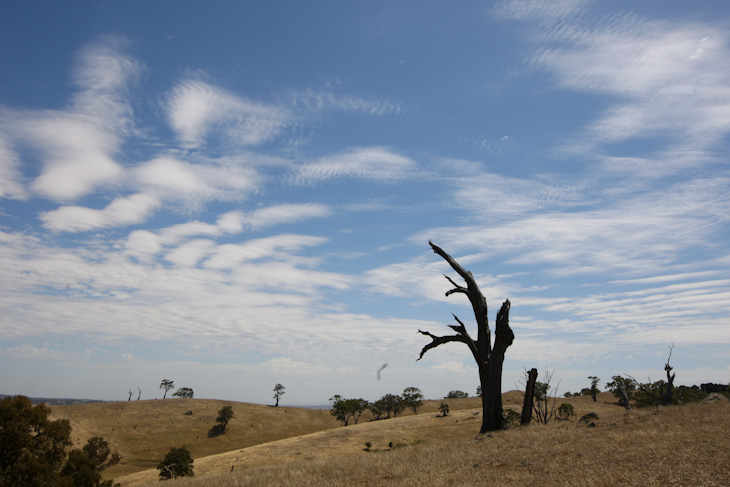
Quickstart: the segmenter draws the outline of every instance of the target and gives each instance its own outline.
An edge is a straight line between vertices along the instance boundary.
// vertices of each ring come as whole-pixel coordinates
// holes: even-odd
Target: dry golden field
[[[182,487],[297,486],[393,485],[398,486],[484,485],[595,486],[637,485],[686,486],[730,486],[730,401],[627,412],[614,404],[608,393],[602,393],[594,404],[589,397],[558,399],[558,403],[571,402],[579,416],[591,411],[600,415],[593,428],[573,420],[513,429],[477,438],[480,424],[480,399],[448,400],[453,412],[447,418],[436,417],[437,401],[430,401],[419,414],[341,427],[330,418],[327,411],[299,410],[214,401],[218,409],[225,404],[232,404],[237,417],[229,426],[230,430],[247,405],[251,414],[269,412],[268,416],[241,418],[236,435],[243,438],[242,426],[254,424],[267,431],[305,430],[306,415],[327,426],[309,434],[297,433],[286,438],[248,446],[253,440],[212,456],[215,440],[202,436],[187,444],[195,459],[196,478],[175,480],[174,485]],[[159,485],[156,469],[121,476],[122,470],[111,475],[124,486]],[[149,401],[156,410],[163,403],[178,403],[183,410],[183,401],[189,401],[194,411],[203,400],[177,400]],[[133,450],[134,442],[117,442],[116,429],[102,436]],[[366,440],[372,442],[372,451],[364,452]],[[88,422],[80,414],[77,428]],[[189,427],[175,415],[172,422]],[[389,450],[388,442],[405,446]],[[158,457],[148,461],[159,461],[167,450],[167,445]],[[69,413],[57,407],[59,418]],[[109,407],[135,403],[106,403]],[[518,406],[506,398],[505,406]]]

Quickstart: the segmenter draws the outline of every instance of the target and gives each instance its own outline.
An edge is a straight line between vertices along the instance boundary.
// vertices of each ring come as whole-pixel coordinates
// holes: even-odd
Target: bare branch
[[[429,241],[429,244],[435,253],[447,261],[452,268],[468,283],[466,288],[457,284],[452,279],[446,278],[456,287],[447,292],[446,296],[456,293],[461,293],[466,294],[472,306],[477,324],[477,338],[476,345],[481,362],[487,362],[491,353],[491,334],[488,323],[488,312],[487,303],[476,282],[472,273],[464,269],[460,264],[441,248]]]
[[[457,293],[463,293],[468,295],[469,293],[468,289],[458,284],[454,281],[448,276],[444,275],[445,278],[453,285],[454,285],[454,289],[449,290],[445,294],[447,297],[452,294]]]
[[[419,333],[429,336],[432,340],[432,342],[423,347],[421,352],[417,361],[421,359],[425,353],[429,350],[445,343],[457,341],[469,345],[468,341],[467,343],[468,338],[462,335],[452,335],[439,337],[432,334],[427,331],[422,331],[419,329]]]
[[[466,270],[448,254],[442,249],[438,246],[434,244],[429,240],[429,244],[434,252],[448,262],[451,267],[468,283],[474,280],[471,272]]]

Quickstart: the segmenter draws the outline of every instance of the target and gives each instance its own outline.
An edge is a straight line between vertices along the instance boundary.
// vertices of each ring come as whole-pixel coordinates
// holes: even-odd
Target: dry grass
[[[436,417],[439,401],[428,401],[417,416],[411,415],[339,428],[327,411],[321,411],[202,400],[149,401],[136,410],[133,403],[114,403],[53,408],[56,415],[75,418],[74,434],[102,434],[138,463],[143,457],[155,465],[171,447],[186,444],[195,458],[196,478],[175,480],[176,487],[291,486],[391,485],[400,486],[483,485],[487,484],[552,486],[677,485],[730,486],[727,464],[730,457],[730,403],[717,403],[624,412],[606,392],[594,403],[587,397],[557,400],[574,404],[578,416],[594,410],[600,417],[592,428],[572,420],[509,430],[476,439],[481,420],[480,399],[448,400],[453,413],[445,418]],[[221,406],[231,403],[237,416],[223,437],[210,439],[205,436]],[[111,473],[124,486],[159,485],[157,469],[121,476],[125,470]],[[128,430],[133,424],[147,433],[135,437]],[[408,446],[387,450],[389,442]],[[506,397],[505,406],[518,408],[514,401]],[[372,442],[372,452],[364,452],[366,440]],[[192,417],[182,414],[190,408],[196,413]],[[511,392],[505,396],[520,397]]]
[[[206,399],[168,399],[159,400],[82,404],[69,406],[53,406],[52,419],[65,418],[70,420],[73,428],[72,437],[75,447],[81,447],[91,436],[102,436],[124,457],[121,464],[110,469],[106,476],[115,477],[156,467],[159,462],[172,447],[187,446],[194,458],[203,457],[294,436],[335,428],[340,424],[325,410],[279,407]],[[213,438],[207,438],[208,431],[214,426],[218,411],[225,405],[232,405],[235,417],[227,427],[226,434]],[[185,415],[186,411],[192,411],[193,415]]]
[[[387,485],[398,486],[497,485],[510,486],[613,486],[617,485],[668,486],[730,486],[728,463],[730,456],[730,403],[718,403],[626,412],[613,405],[580,400],[571,400],[580,414],[593,410],[601,416],[594,427],[563,421],[500,432],[476,440],[479,423],[474,411],[462,410],[447,418],[436,418],[431,413],[347,427],[196,460],[197,478],[177,480],[175,485],[181,487],[298,486]],[[388,441],[412,443],[414,439],[426,439],[424,443],[390,451],[364,452],[364,441],[373,441],[373,448],[384,448]],[[157,485],[156,470],[121,479],[124,485]]]
[[[52,419],[64,418],[70,421],[73,429],[72,438],[75,447],[81,448],[91,436],[102,436],[109,441],[113,449],[123,455],[122,463],[105,471],[105,478],[116,478],[155,467],[171,448],[185,446],[190,450],[193,457],[197,459],[289,438],[340,427],[342,423],[330,415],[328,410],[318,410],[280,406],[276,407],[247,403],[202,399],[167,399],[141,401],[98,403],[63,406],[53,406]],[[231,405],[236,416],[229,424],[225,434],[214,438],[208,438],[207,433],[214,426],[218,411],[225,405]],[[454,410],[478,407],[480,401],[477,397],[449,402]],[[422,411],[427,414],[437,412],[440,401],[426,401]],[[365,414],[360,422],[366,421],[371,418]],[[185,415],[186,411],[192,411],[193,415]]]

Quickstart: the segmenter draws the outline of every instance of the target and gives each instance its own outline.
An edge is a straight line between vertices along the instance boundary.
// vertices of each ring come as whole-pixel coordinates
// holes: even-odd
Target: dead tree
[[[532,368],[527,375],[527,381],[521,416],[521,425],[529,425],[531,421],[532,416],[534,392],[538,372],[536,368]]]
[[[501,388],[503,362],[506,349],[513,343],[514,335],[509,325],[510,300],[506,300],[497,314],[495,324],[495,339],[492,345],[490,328],[488,322],[488,311],[486,299],[481,292],[471,272],[464,269],[449,255],[439,247],[429,241],[429,244],[435,253],[442,257],[466,282],[466,287],[458,284],[446,275],[445,277],[455,287],[446,292],[446,296],[457,293],[465,294],[471,303],[477,325],[477,341],[469,335],[464,324],[457,316],[453,315],[458,325],[448,325],[457,333],[454,335],[436,336],[426,331],[419,330],[419,333],[430,337],[432,342],[423,347],[418,360],[422,358],[427,351],[449,342],[461,342],[468,346],[478,366],[482,393],[482,424],[480,433],[504,429]]]
[[[669,365],[674,344],[672,343],[669,349],[669,355],[666,363],[664,368],[666,372],[667,380],[666,388],[666,392],[662,394],[662,400],[663,404],[668,405],[672,405],[672,396],[673,382],[675,378],[676,374],[671,374],[673,367]]]

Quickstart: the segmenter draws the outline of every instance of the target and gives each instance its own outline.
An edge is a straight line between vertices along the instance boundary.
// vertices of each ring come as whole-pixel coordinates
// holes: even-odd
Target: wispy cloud
[[[42,163],[41,173],[33,180],[31,187],[34,192],[56,200],[71,201],[88,194],[100,185],[111,184],[124,172],[121,165],[114,160],[124,138],[133,128],[132,111],[125,95],[127,85],[139,72],[139,64],[121,51],[122,42],[113,38],[106,38],[81,51],[73,77],[79,88],[68,107],[62,110],[29,111],[23,110],[5,110],[1,117],[3,131],[13,137],[15,144],[31,148],[37,152]],[[3,167],[9,167],[6,152]]]
[[[610,144],[631,140],[651,138],[661,140],[662,147],[652,149],[652,159],[645,159],[633,166],[621,165],[622,169],[633,169],[637,171],[664,174],[714,161],[713,146],[730,131],[730,69],[725,61],[730,55],[730,40],[725,29],[698,21],[647,20],[639,16],[623,15],[595,25],[586,25],[583,17],[576,16],[560,24],[560,28],[544,29],[532,62],[554,74],[556,83],[565,89],[612,96],[614,101],[566,148],[576,152],[603,151],[608,165],[625,162],[612,157]]]
[[[409,158],[396,153],[389,149],[381,147],[369,147],[365,148],[358,148],[339,154],[329,155],[309,163],[305,163],[299,166],[289,181],[293,184],[310,184],[322,181],[345,178],[358,178],[383,181],[396,181],[403,178],[416,169],[416,162]]]
[[[401,103],[387,100],[368,99],[352,95],[335,93],[330,91],[317,91],[309,89],[291,94],[291,104],[295,107],[307,110],[323,111],[328,110],[353,111],[375,116],[390,115],[400,115],[404,110]]]
[[[269,140],[278,134],[282,127],[289,122],[291,117],[284,108],[251,101],[205,82],[192,80],[181,83],[170,92],[167,103],[169,121],[183,146],[189,148],[196,148],[204,145],[213,128],[227,135],[228,141],[245,146],[257,145]]]
[[[28,198],[28,196],[20,169],[20,158],[15,152],[9,148],[7,143],[0,136],[0,198],[6,198],[24,200]]]

